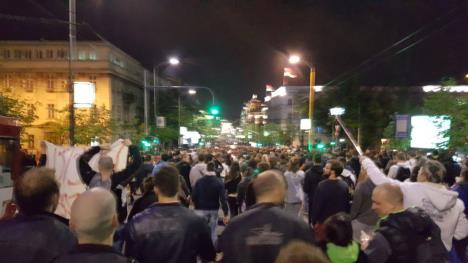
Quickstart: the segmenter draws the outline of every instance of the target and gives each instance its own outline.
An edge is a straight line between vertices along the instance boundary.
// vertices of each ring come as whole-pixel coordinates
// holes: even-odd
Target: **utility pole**
[[[73,77],[72,62],[75,58],[76,29],[76,5],[75,0],[69,0],[69,57],[68,55],[69,61],[69,74],[68,78],[69,90],[69,141],[71,147],[75,144],[75,122],[74,99],[74,84]]]

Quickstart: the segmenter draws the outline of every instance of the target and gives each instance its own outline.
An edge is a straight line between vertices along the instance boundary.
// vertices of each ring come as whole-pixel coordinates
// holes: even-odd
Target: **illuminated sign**
[[[96,95],[95,88],[95,84],[90,82],[74,82],[74,107],[77,108],[89,108],[93,105],[95,104]]]

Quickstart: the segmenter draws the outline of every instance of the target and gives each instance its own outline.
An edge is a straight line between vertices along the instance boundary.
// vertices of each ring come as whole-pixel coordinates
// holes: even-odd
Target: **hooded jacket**
[[[452,239],[462,239],[468,235],[468,221],[463,213],[464,209],[464,204],[458,198],[458,193],[448,190],[445,186],[431,183],[424,183],[402,182],[386,177],[370,159],[366,158],[362,162],[362,167],[366,170],[369,177],[375,185],[379,185],[385,183],[393,183],[399,185],[404,195],[404,207],[407,208],[414,206],[422,208],[441,229],[441,238],[447,250],[450,251],[452,247]]]

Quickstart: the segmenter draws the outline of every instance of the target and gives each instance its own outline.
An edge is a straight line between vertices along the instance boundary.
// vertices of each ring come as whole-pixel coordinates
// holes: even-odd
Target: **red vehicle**
[[[11,217],[14,213],[16,209],[12,201],[13,193],[13,188],[15,180],[22,174],[22,154],[20,151],[20,127],[16,119],[9,117],[0,116],[0,218]]]

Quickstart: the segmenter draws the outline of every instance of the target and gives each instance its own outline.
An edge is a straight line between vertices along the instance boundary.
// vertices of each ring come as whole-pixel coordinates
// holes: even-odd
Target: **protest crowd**
[[[14,197],[17,208],[15,216],[0,219],[0,262],[139,262],[143,263],[156,262],[180,263],[187,262],[230,262],[234,263],[315,262],[349,263],[358,262],[467,262],[468,226],[468,158],[455,162],[450,151],[427,154],[421,152],[367,151],[361,156],[352,150],[345,152],[308,152],[291,148],[218,147],[198,149],[174,149],[157,156],[142,153],[127,140],[118,142],[126,151],[115,150],[116,154],[107,146],[95,146],[70,157],[74,170],[61,169],[63,162],[51,153],[54,145],[45,143],[41,163],[25,172],[15,186]],[[72,170],[76,172],[75,182],[69,176]]]

